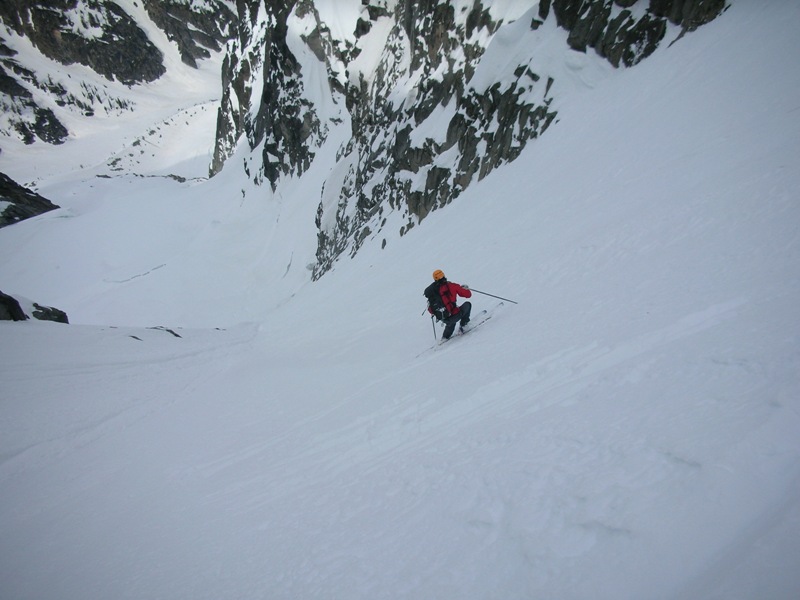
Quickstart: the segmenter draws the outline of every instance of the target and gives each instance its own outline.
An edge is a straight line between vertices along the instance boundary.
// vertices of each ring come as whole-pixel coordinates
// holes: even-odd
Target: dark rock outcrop
[[[39,106],[34,100],[33,95],[20,81],[35,80],[35,74],[21,65],[13,58],[17,53],[0,42],[0,107],[5,112],[20,116],[15,119],[11,119],[12,126],[19,137],[27,144],[33,143],[37,138],[52,144],[61,144],[68,135],[68,131],[56,117],[52,109]]]
[[[64,311],[53,307],[43,306],[33,302],[33,307],[32,316],[38,320],[44,320],[68,324],[69,322],[67,315]]]
[[[211,57],[210,50],[220,51],[223,45],[229,38],[236,20],[236,16],[225,2],[218,1],[205,4],[190,4],[173,0],[144,0],[145,9],[155,24],[166,33],[168,38],[178,46],[183,62],[192,67],[197,67],[197,61]]]
[[[539,17],[546,20],[552,10],[559,26],[569,31],[568,44],[575,50],[583,51],[592,48],[616,66],[633,66],[653,53],[666,34],[668,21],[681,27],[684,33],[693,30],[717,17],[725,8],[725,0],[648,0],[646,13],[638,20],[629,9],[638,3],[646,4],[640,0],[543,0],[539,5]]]
[[[682,27],[684,31],[693,31],[702,25],[710,22],[722,13],[726,7],[726,0],[649,0],[649,10],[657,17],[666,18],[671,22]]]
[[[31,217],[59,208],[59,207],[40,195],[14,181],[4,173],[0,173],[0,227],[10,225]]]
[[[24,321],[29,318],[23,311],[19,302],[17,299],[0,291],[0,320]]]
[[[128,85],[155,80],[164,73],[163,56],[132,17],[114,2],[102,2],[98,0],[68,0],[5,0],[0,6],[0,20],[19,35],[27,37],[43,55],[64,64],[80,63],[111,80],[118,80]]]
[[[56,308],[45,306],[26,300],[23,301],[31,314],[26,314],[22,304],[16,297],[4,293],[0,290],[0,320],[25,321],[32,317],[38,320],[45,320],[68,324],[68,318],[65,312]]]
[[[325,60],[333,50],[329,37],[323,37],[319,16],[310,1],[280,0],[262,5],[261,0],[241,0],[238,4],[238,33],[223,65],[223,95],[218,116],[216,142],[210,173],[215,174],[220,170],[244,134],[252,150],[262,145],[261,162],[253,176],[258,183],[266,179],[274,187],[281,175],[300,174],[308,168],[325,133],[314,106],[307,96],[299,63],[287,44],[287,20],[293,10],[316,21],[318,26],[307,38],[307,43],[318,58]],[[263,86],[255,91],[252,87],[257,75],[263,78]],[[266,10],[267,20],[258,21],[259,10]],[[251,98],[259,99],[257,106],[251,106]]]

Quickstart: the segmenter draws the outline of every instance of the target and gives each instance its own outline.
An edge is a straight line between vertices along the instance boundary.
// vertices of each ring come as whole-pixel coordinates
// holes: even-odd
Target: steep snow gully
[[[339,599],[792,599],[800,596],[800,343],[800,72],[792,62],[800,53],[800,6],[775,0],[735,3],[723,16],[629,70],[601,70],[591,53],[555,57],[568,73],[597,69],[591,84],[563,99],[557,122],[516,161],[501,167],[402,237],[371,243],[313,284],[307,267],[315,252],[314,213],[342,128],[302,178],[282,183],[273,195],[250,186],[234,166],[207,181],[124,175],[97,178],[63,148],[0,155],[3,168],[26,164],[39,190],[63,208],[0,230],[0,283],[4,289],[66,309],[73,324],[0,322],[0,597],[12,599],[204,598]],[[419,353],[434,342],[421,293],[436,267],[453,280],[520,301],[497,308],[490,323],[440,352]],[[200,143],[195,135],[184,145],[176,122],[164,163],[195,169]],[[475,308],[493,308],[497,301],[475,294]],[[164,106],[153,110],[154,122],[164,121]]]

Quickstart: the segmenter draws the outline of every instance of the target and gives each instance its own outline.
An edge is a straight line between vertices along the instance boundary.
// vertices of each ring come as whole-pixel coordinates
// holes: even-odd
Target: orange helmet
[[[445,275],[442,270],[438,269],[433,272],[433,277],[434,281],[437,281],[445,278]]]

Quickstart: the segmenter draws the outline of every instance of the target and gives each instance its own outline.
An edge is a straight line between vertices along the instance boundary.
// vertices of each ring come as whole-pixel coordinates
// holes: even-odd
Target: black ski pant
[[[445,328],[443,334],[443,339],[448,339],[452,336],[457,323],[462,327],[468,323],[470,319],[471,307],[471,302],[464,302],[459,308],[459,312],[451,316],[444,320]]]

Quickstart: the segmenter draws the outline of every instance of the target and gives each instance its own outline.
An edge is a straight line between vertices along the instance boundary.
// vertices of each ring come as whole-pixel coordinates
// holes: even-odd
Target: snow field
[[[76,324],[0,323],[3,353],[0,369],[0,583],[13,598],[561,598],[795,598],[798,591],[800,337],[795,314],[800,296],[798,206],[800,74],[778,60],[796,54],[800,9],[777,2],[734,5],[724,16],[630,70],[595,79],[594,56],[574,57],[593,84],[565,98],[558,122],[517,161],[500,169],[400,238],[376,239],[316,283],[307,284],[320,182],[334,165],[327,151],[304,178],[284,183],[275,197],[242,183],[234,167],[205,183],[135,178],[58,180],[49,191],[65,209],[0,231],[0,279],[12,290],[66,309]],[[462,283],[521,302],[499,308],[485,326],[435,352],[419,353],[434,342],[421,293],[435,267]],[[496,300],[474,294],[475,310],[494,307]]]

